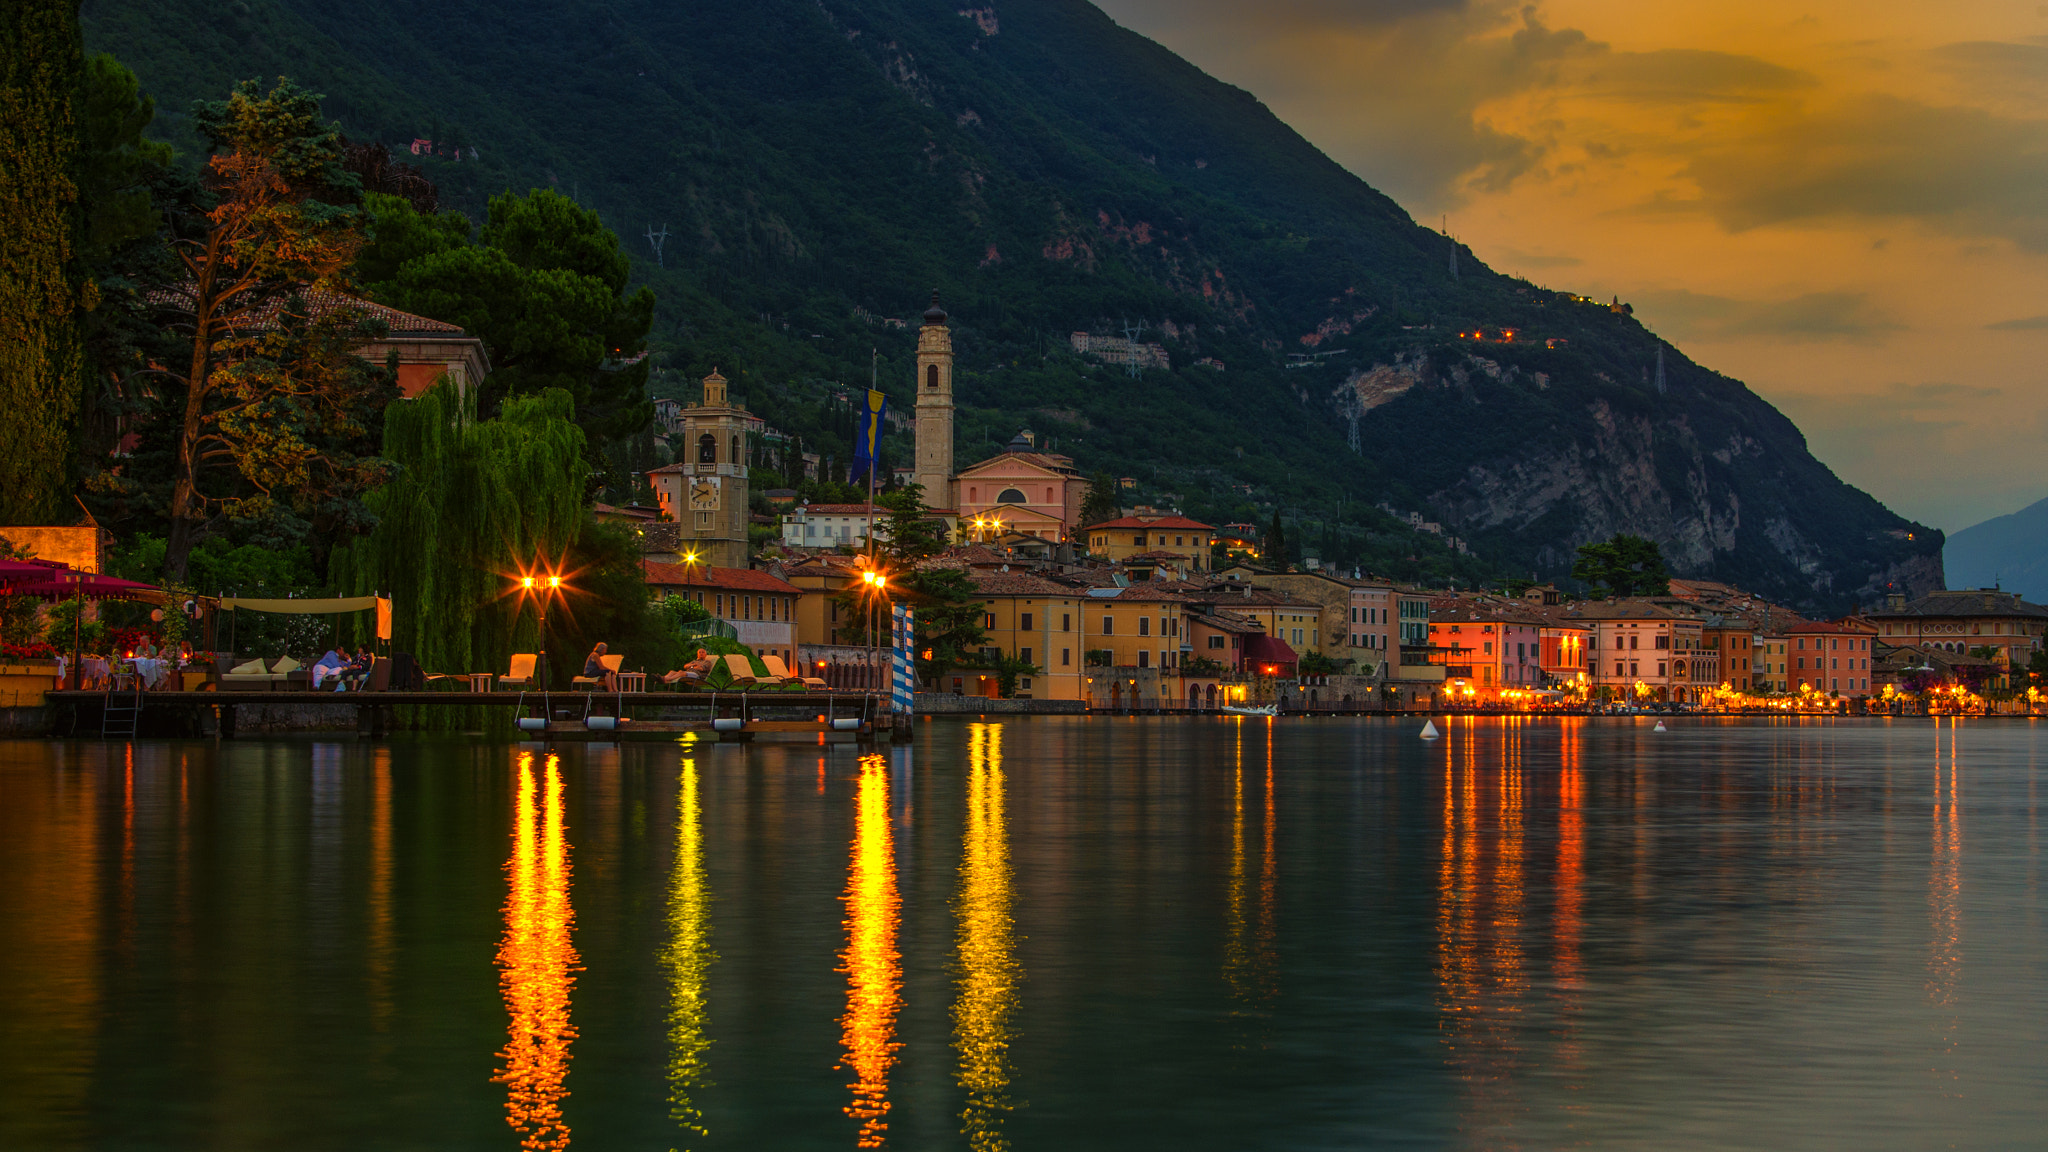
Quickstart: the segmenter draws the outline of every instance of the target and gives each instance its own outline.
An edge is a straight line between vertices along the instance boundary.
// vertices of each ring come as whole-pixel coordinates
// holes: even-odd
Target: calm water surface
[[[2048,939],[2041,882],[2042,729],[2032,722],[1681,723],[1665,735],[1632,721],[1460,721],[1426,744],[1409,721],[1070,720],[920,723],[914,750],[656,744],[541,748],[454,742],[0,743],[0,1149],[718,1149],[1923,1148],[2048,1147]]]

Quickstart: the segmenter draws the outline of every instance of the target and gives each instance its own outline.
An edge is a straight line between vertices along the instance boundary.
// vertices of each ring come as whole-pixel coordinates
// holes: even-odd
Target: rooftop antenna
[[[650,244],[657,258],[658,267],[663,267],[663,248],[669,235],[665,222],[657,235],[650,222],[647,228],[646,238]]]

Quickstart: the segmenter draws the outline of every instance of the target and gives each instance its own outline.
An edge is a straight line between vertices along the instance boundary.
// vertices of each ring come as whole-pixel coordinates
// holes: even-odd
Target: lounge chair
[[[573,678],[571,684],[572,689],[579,686],[588,687],[604,686],[610,674],[614,674],[620,671],[623,663],[623,654],[600,656],[600,665],[606,669],[607,676],[601,677],[578,676]]]
[[[732,685],[736,687],[755,685],[761,682],[753,671],[750,660],[746,655],[732,654],[723,658],[731,678]]]
[[[530,689],[534,687],[535,671],[537,660],[537,654],[520,653],[511,655],[508,673],[497,678],[497,688],[502,689],[517,687],[523,689]]]
[[[310,674],[302,671],[302,666],[289,656],[279,659],[266,667],[266,662],[259,658],[231,668],[220,676],[220,686],[223,690],[256,691],[296,690],[293,681],[294,673],[298,674],[299,682],[309,686]]]
[[[787,684],[800,684],[808,689],[819,690],[826,689],[829,685],[821,678],[792,674],[779,657],[771,654],[759,657],[771,677],[778,679]]]

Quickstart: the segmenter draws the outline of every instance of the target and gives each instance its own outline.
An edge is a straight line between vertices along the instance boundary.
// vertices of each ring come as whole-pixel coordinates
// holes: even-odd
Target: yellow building
[[[1083,531],[1090,553],[1096,557],[1118,562],[1153,553],[1167,553],[1181,562],[1181,567],[1190,572],[1209,572],[1211,546],[1215,537],[1215,528],[1176,514],[1146,514],[1141,512],[1086,527]]]
[[[747,430],[754,418],[740,405],[729,402],[726,379],[715,370],[703,380],[703,403],[682,409],[681,460],[645,474],[656,493],[663,516],[679,524],[684,545],[704,565],[745,569],[750,564],[749,527],[749,472],[746,456]]]

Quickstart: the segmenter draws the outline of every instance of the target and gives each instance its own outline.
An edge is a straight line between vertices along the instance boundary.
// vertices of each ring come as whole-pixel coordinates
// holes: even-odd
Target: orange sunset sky
[[[1324,151],[1433,226],[1447,213],[1450,231],[1496,268],[1562,290],[1632,301],[1639,319],[1705,365],[1739,378],[1795,419],[1821,460],[1901,513],[1951,531],[2048,497],[2048,290],[2048,3],[1963,0],[1948,3],[1556,0],[1540,4],[1445,0],[1097,0],[1113,18],[1256,95]]]

